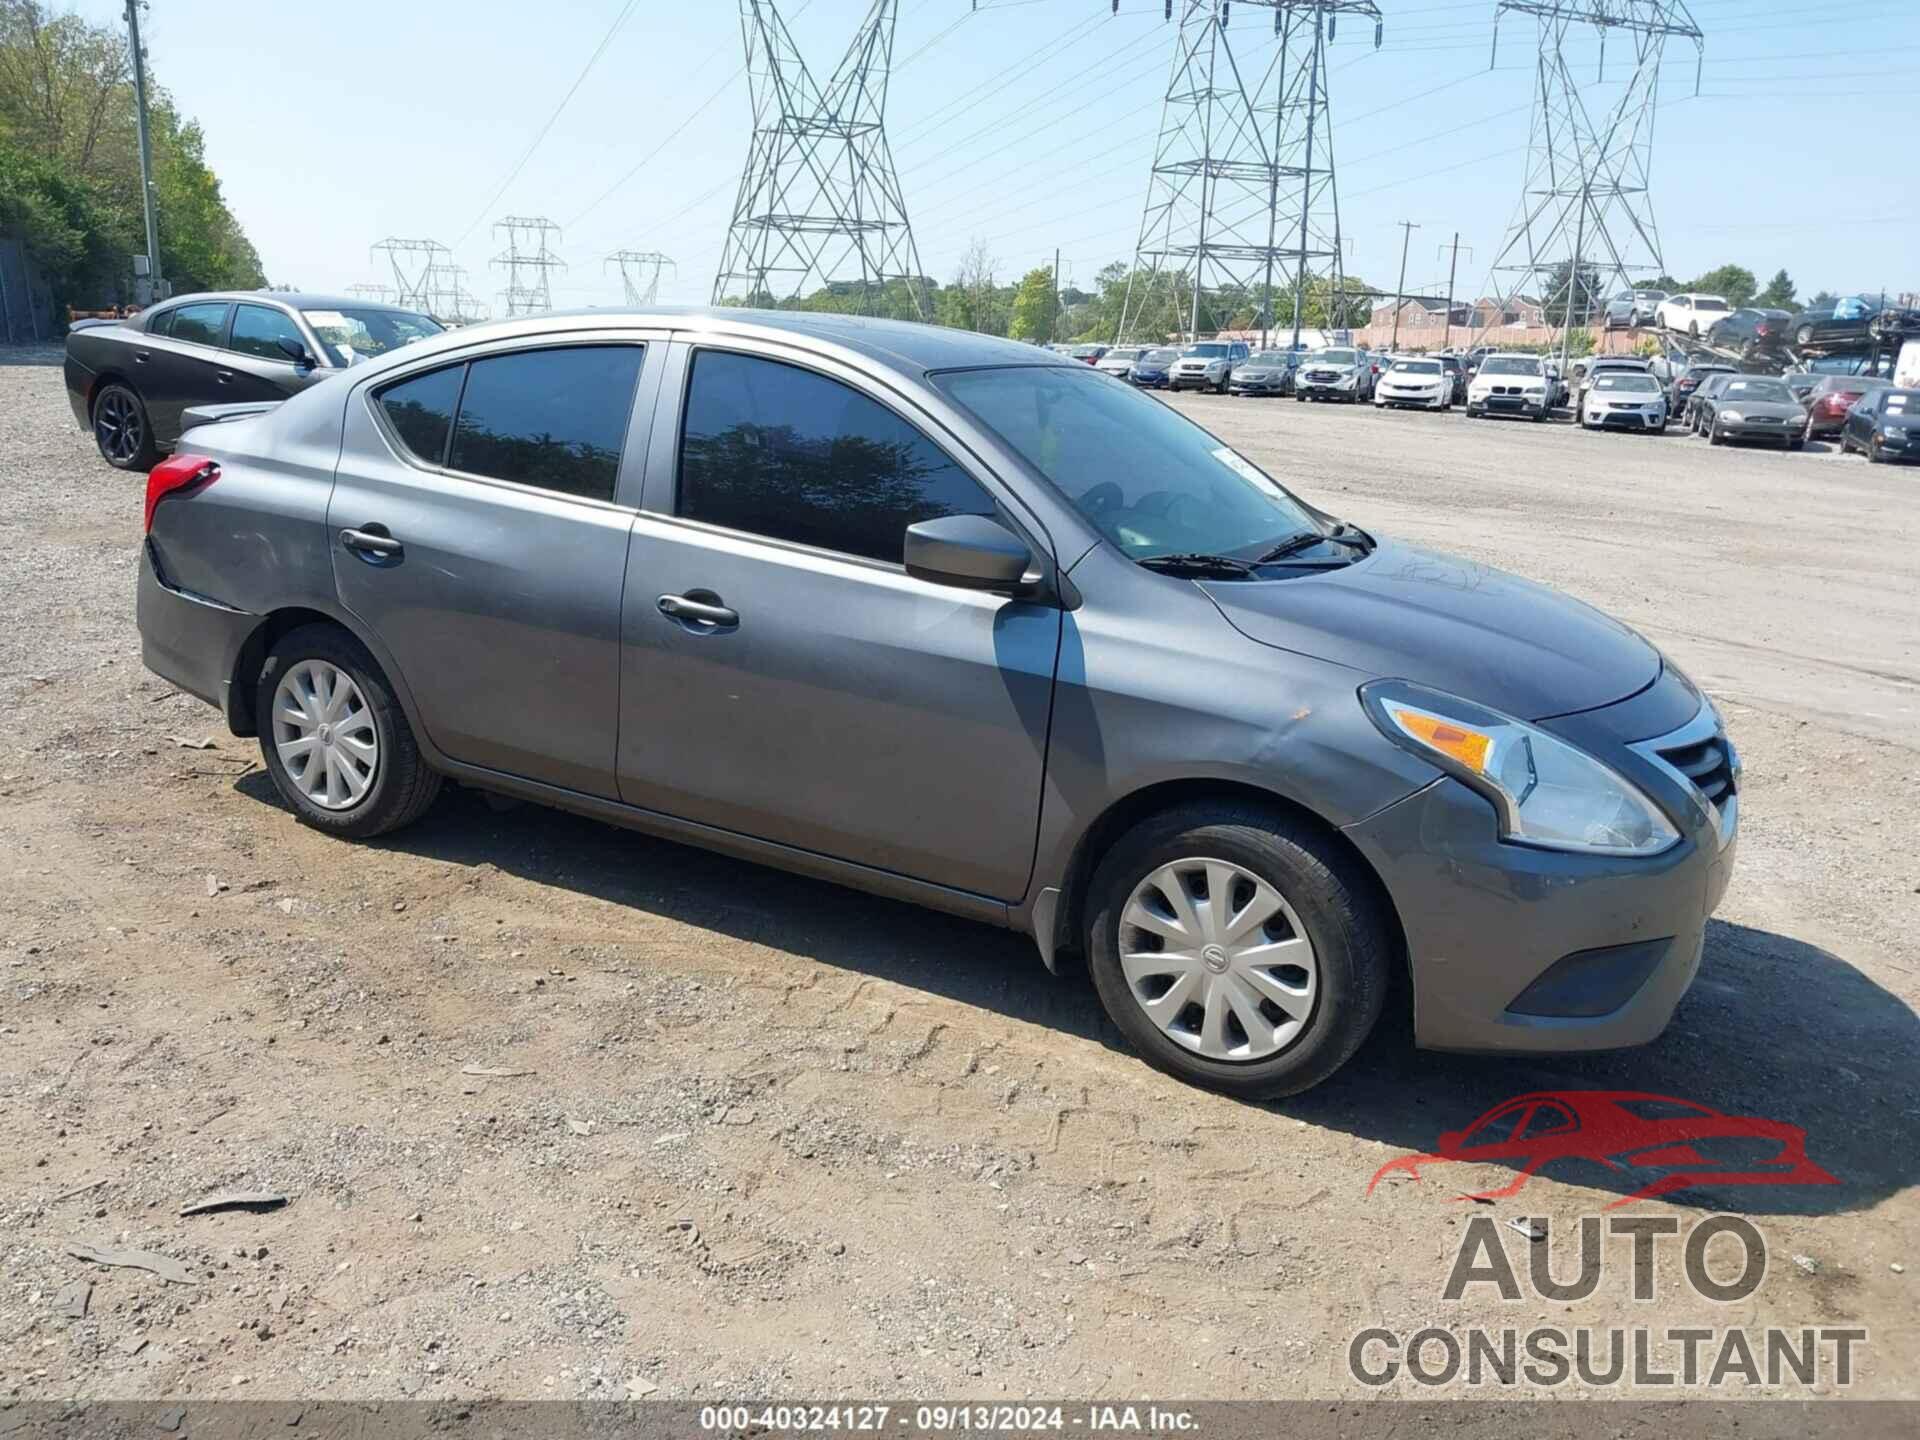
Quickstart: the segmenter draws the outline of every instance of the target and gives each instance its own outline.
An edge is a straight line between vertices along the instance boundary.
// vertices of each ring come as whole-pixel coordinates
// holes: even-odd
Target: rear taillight
[[[155,467],[148,476],[145,505],[144,530],[150,532],[156,507],[169,494],[210,484],[220,476],[219,465],[208,457],[181,453],[169,458]]]

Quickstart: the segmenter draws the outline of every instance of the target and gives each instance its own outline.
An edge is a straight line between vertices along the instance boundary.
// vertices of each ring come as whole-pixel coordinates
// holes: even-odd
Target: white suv
[[[1468,388],[1466,413],[1470,419],[1492,414],[1523,415],[1538,421],[1546,420],[1550,412],[1549,378],[1541,358],[1535,355],[1495,353],[1485,357]]]
[[[1190,388],[1210,389],[1222,394],[1226,393],[1234,366],[1249,358],[1249,347],[1243,342],[1214,341],[1197,343],[1185,347],[1169,373],[1169,387],[1174,391]]]
[[[1683,332],[1697,339],[1712,326],[1732,312],[1732,308],[1725,297],[1695,293],[1670,296],[1656,307],[1654,317],[1656,326],[1671,331]]]

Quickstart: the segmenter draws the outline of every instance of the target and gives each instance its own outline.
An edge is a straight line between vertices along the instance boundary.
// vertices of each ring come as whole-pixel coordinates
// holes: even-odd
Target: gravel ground
[[[1763,1285],[1737,1308],[1692,1299],[1661,1251],[1659,1324],[1868,1325],[1857,1395],[1919,1396],[1918,1076],[1920,595],[1915,472],[1555,427],[1197,397],[1177,403],[1337,514],[1557,584],[1642,627],[1720,698],[1747,759],[1742,858],[1695,989],[1659,1043],[1624,1055],[1537,1061],[1422,1055],[1388,1022],[1342,1076],[1297,1101],[1254,1107],[1180,1088],[1127,1055],[1080,977],[1049,978],[1019,938],[529,807],[503,812],[456,790],[419,826],[376,846],[337,845],[291,821],[243,740],[141,668],[132,607],[141,482],[105,468],[67,412],[55,356],[0,355],[0,585],[10,623],[0,629],[0,1115],[10,1160],[0,1180],[0,1397],[507,1397],[824,1395],[1350,1397],[1346,1342],[1362,1326],[1640,1323],[1621,1241],[1594,1296],[1576,1304],[1440,1298],[1468,1214],[1547,1216],[1565,1228],[1624,1193],[1605,1172],[1544,1175],[1490,1210],[1455,1203],[1453,1177],[1364,1192],[1376,1167],[1514,1093],[1545,1088],[1640,1088],[1800,1124],[1838,1187],[1677,1194],[1632,1214],[1754,1216],[1773,1258]],[[72,1243],[160,1252],[187,1265],[194,1284],[81,1262]],[[283,1192],[283,1208],[180,1218],[181,1206],[229,1188]]]

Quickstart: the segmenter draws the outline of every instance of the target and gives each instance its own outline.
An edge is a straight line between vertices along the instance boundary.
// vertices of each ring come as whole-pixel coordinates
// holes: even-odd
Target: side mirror
[[[317,362],[304,343],[297,339],[282,336],[276,342],[279,349],[295,364],[309,368],[316,368]]]
[[[903,558],[907,573],[920,579],[961,588],[994,591],[1017,591],[1033,561],[1029,547],[998,520],[986,515],[950,515],[915,523],[905,530]]]

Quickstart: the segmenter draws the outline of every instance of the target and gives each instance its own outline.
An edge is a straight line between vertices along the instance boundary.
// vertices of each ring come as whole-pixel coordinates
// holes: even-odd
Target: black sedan
[[[1793,344],[1802,348],[1866,342],[1869,337],[1872,321],[1886,308],[1879,298],[1855,295],[1813,306],[1792,317],[1789,323]]]
[[[295,292],[238,292],[181,296],[120,322],[72,330],[66,340],[65,379],[75,418],[93,433],[102,456],[115,468],[149,470],[178,439],[187,406],[281,400],[332,374],[443,330],[428,316],[397,307]]]
[[[1776,351],[1787,342],[1790,324],[1794,318],[1790,312],[1779,309],[1743,307],[1711,326],[1707,333],[1708,342],[1718,348],[1737,352],[1745,359]]]
[[[1736,375],[1704,385],[1694,403],[1699,413],[1698,429],[1716,446],[1736,440],[1778,444],[1785,449],[1800,449],[1804,442],[1805,410],[1782,380],[1767,376]]]
[[[1908,461],[1920,459],[1920,390],[1890,388],[1864,394],[1849,410],[1840,431],[1841,453],[1861,450],[1873,464],[1896,460]]]

